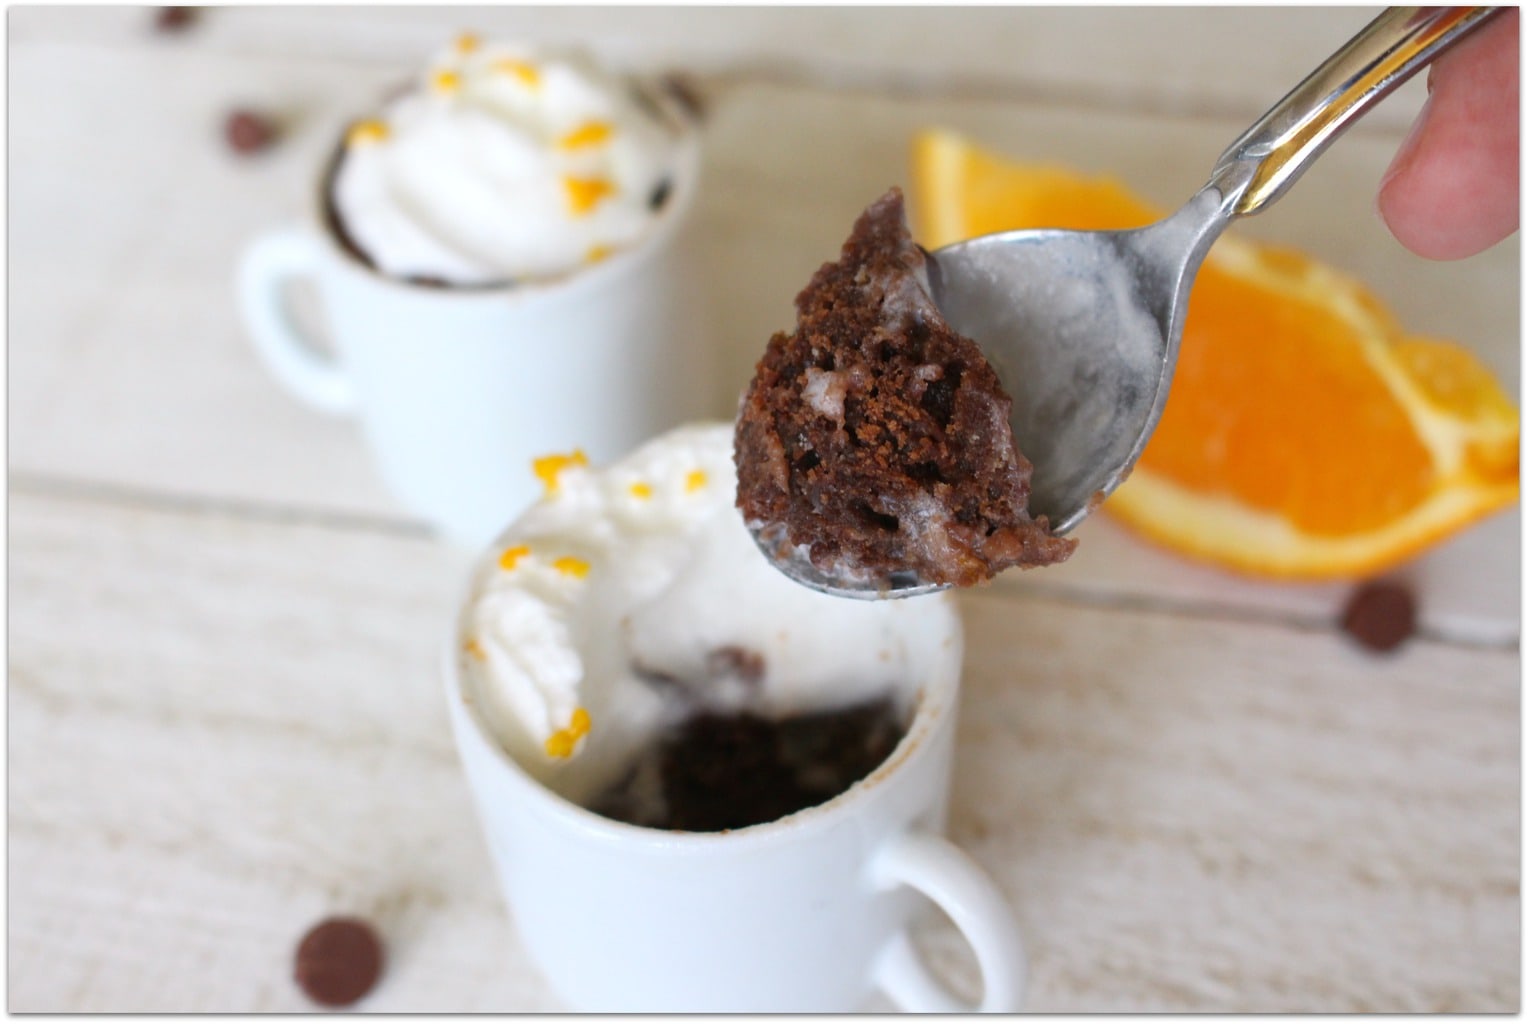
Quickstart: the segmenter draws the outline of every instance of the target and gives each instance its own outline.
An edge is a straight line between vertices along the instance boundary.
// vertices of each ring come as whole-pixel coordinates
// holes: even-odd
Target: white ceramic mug
[[[960,622],[951,602],[938,601],[914,621],[904,641],[929,664],[909,731],[885,763],[849,790],[825,804],[767,823],[724,833],[673,832],[632,826],[596,815],[538,784],[505,753],[479,715],[460,667],[460,615],[445,657],[447,697],[456,741],[501,885],[525,948],[564,1003],[583,1012],[828,1012],[861,1010],[877,988],[908,1011],[1016,1011],[1023,996],[1025,962],[1019,932],[999,889],[973,860],[942,836],[950,780],[962,647]],[[920,907],[920,894],[938,905],[963,932],[980,966],[984,993],[979,1007],[966,1006],[926,968],[908,938],[907,927]]]
[[[471,289],[430,286],[387,277],[361,261],[341,243],[324,212],[328,171],[322,174],[309,221],[259,238],[245,251],[237,281],[242,314],[257,351],[273,374],[292,394],[325,413],[357,417],[380,474],[397,498],[451,541],[477,549],[540,493],[529,464],[537,455],[580,448],[594,461],[613,459],[652,434],[713,412],[712,367],[696,287],[680,232],[693,203],[699,163],[693,132],[685,139],[669,199],[642,241],[599,262],[556,280]],[[317,283],[335,356],[328,357],[297,328],[288,308],[287,287],[298,278]]]

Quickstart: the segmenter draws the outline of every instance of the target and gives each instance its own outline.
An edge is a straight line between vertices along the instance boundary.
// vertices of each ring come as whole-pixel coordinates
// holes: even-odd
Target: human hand
[[[1429,99],[1380,183],[1377,209],[1394,236],[1406,247],[1421,256],[1438,260],[1459,259],[1482,251],[1516,231],[1519,223],[1519,12],[1508,8],[1434,61],[1428,76]]]

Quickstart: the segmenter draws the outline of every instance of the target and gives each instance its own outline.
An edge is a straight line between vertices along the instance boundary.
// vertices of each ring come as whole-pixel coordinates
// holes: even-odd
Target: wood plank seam
[[[1131,115],[1186,121],[1249,122],[1265,111],[1255,105],[1219,101],[1214,97],[1159,97],[1100,86],[1060,85],[1042,80],[1003,81],[992,76],[955,73],[935,82],[926,76],[858,69],[815,69],[805,63],[740,65],[722,72],[696,73],[690,76],[704,91],[714,88],[722,92],[749,87],[769,87],[916,101],[997,104],[1011,103],[1040,106],[1068,112]],[[1400,140],[1409,128],[1361,122],[1351,129],[1352,134]],[[1271,95],[1269,105],[1278,98]]]
[[[1214,621],[1250,625],[1276,625],[1289,630],[1313,634],[1339,632],[1336,613],[1329,617],[1277,609],[1258,610],[1177,597],[1095,592],[1073,585],[1030,582],[1022,578],[1002,588],[1002,596],[1013,598],[1036,598],[1054,604],[1161,615],[1196,621]],[[1456,635],[1443,627],[1420,625],[1409,642],[1433,643],[1449,648],[1513,653],[1520,649],[1519,638],[1492,640]]]
[[[11,494],[197,517],[227,518],[274,525],[316,527],[345,531],[358,531],[409,539],[432,540],[432,532],[426,524],[400,513],[397,518],[235,499],[225,499],[159,492],[112,483],[107,483],[26,471],[14,471],[7,477]]]
[[[227,499],[215,499],[152,492],[118,485],[88,482],[30,472],[14,472],[8,481],[13,494],[196,518],[222,518],[275,526],[314,527],[345,532],[362,532],[413,540],[433,541],[431,532],[424,523],[401,516],[397,519]],[[1034,582],[1021,578],[997,580],[991,587],[969,593],[971,599],[1039,600],[1083,608],[1162,615],[1186,621],[1206,621],[1265,626],[1311,634],[1340,632],[1336,613],[1329,617],[1276,609],[1257,610],[1169,596],[1098,592],[1073,585]],[[1420,626],[1412,642],[1436,644],[1450,649],[1511,652],[1519,650],[1520,639],[1488,640],[1458,634],[1435,626]]]

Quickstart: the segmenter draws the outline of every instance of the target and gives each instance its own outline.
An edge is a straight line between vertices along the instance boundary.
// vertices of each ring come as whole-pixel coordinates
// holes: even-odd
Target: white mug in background
[[[540,493],[530,462],[546,452],[581,449],[594,461],[611,460],[663,429],[712,414],[712,367],[695,279],[681,242],[681,229],[694,202],[699,151],[692,131],[685,137],[668,200],[641,241],[595,264],[558,278],[485,288],[457,288],[410,282],[386,276],[359,260],[339,239],[326,213],[329,171],[322,173],[309,222],[268,233],[246,249],[238,275],[238,298],[246,326],[264,363],[290,392],[323,412],[357,418],[382,478],[398,499],[452,542],[477,549]],[[327,357],[295,325],[288,305],[287,287],[300,278],[317,284],[335,356]]]
[[[914,622],[904,641],[926,659],[918,706],[907,734],[882,766],[829,802],[768,823],[720,833],[675,832],[633,826],[599,816],[542,787],[504,751],[480,716],[460,666],[460,615],[444,662],[452,730],[506,901],[524,947],[563,1002],[584,1012],[832,1012],[861,1010],[877,989],[908,1011],[1017,1011],[1022,999],[1026,965],[1019,932],[999,889],[973,860],[942,836],[950,781],[962,650],[961,624],[952,603],[938,602]],[[965,935],[980,967],[984,995],[979,1006],[967,1006],[932,974],[917,955],[906,929],[920,907],[919,893],[940,907]]]

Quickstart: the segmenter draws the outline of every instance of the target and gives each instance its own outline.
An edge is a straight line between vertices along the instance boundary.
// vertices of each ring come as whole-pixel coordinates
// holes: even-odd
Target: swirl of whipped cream
[[[418,82],[374,117],[352,124],[330,188],[333,208],[349,240],[381,271],[393,277],[468,286],[554,276],[596,261],[639,240],[660,214],[680,172],[684,129],[631,81],[606,73],[579,56],[538,55],[512,45],[483,43],[466,34],[432,60]]]
[[[549,493],[508,528],[477,570],[459,626],[459,662],[477,711],[502,745],[527,771],[577,803],[610,784],[664,728],[697,709],[726,714],[745,711],[771,716],[831,709],[887,695],[908,707],[930,672],[928,645],[914,639],[936,626],[958,633],[953,603],[943,595],[905,601],[859,602],[826,596],[796,584],[768,563],[749,535],[734,505],[733,427],[729,424],[691,424],[660,436],[608,467],[591,468],[578,456],[548,457],[536,465]]]

